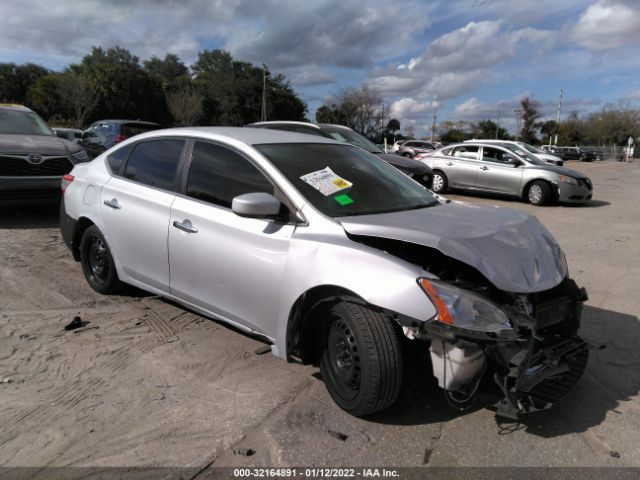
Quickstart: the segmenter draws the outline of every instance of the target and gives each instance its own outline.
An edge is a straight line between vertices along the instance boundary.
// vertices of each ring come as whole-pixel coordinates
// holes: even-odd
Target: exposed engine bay
[[[433,320],[419,324],[403,322],[400,318],[404,333],[409,339],[428,342],[433,372],[451,405],[461,409],[474,403],[481,381],[493,383],[500,390],[502,399],[494,405],[498,415],[514,419],[520,414],[548,408],[568,393],[581,378],[588,360],[588,345],[578,336],[583,302],[587,300],[587,292],[568,277],[550,290],[524,294],[499,290],[476,269],[441,253],[436,249],[402,241],[355,235],[349,235],[353,240],[384,251],[421,267],[431,276],[417,281],[440,312]]]

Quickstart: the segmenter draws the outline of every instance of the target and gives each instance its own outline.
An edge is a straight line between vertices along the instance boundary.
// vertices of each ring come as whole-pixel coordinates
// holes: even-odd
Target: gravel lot
[[[171,303],[132,290],[128,295],[105,297],[91,291],[59,235],[56,208],[4,208],[0,213],[0,376],[13,382],[0,384],[0,466],[192,466],[206,478],[209,466],[263,465],[464,466],[640,466],[640,322],[640,164],[602,163],[569,165],[590,175],[595,187],[594,201],[587,207],[539,207],[495,198],[449,195],[465,202],[508,206],[534,214],[550,229],[566,252],[572,275],[589,293],[581,334],[589,342],[606,348],[592,351],[586,374],[573,393],[552,410],[527,416],[520,424],[499,422],[492,411],[480,408],[462,415],[448,408],[432,377],[418,361],[410,365],[402,396],[391,410],[366,419],[352,418],[337,408],[329,398],[316,368],[281,362],[264,350],[264,344],[222,324],[201,317]],[[86,322],[85,330],[65,332],[63,328],[77,314]]]

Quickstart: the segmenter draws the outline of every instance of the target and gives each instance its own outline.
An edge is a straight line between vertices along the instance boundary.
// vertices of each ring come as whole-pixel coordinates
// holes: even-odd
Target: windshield
[[[256,145],[256,147],[298,190],[313,206],[328,216],[335,217],[383,213],[429,207],[438,204],[433,195],[423,187],[384,161],[358,148],[331,144],[303,144],[276,144]]]
[[[530,153],[520,145],[508,144],[504,144],[503,146],[527,160],[528,162],[533,164],[542,166],[547,165],[546,162],[540,160],[536,157]]]
[[[0,109],[0,134],[13,134],[36,135],[55,135],[49,127],[39,116],[32,112],[16,110]]]
[[[545,152],[535,147],[525,143],[519,143],[518,145],[520,146],[529,152],[533,154],[536,154],[545,153]]]
[[[378,147],[362,135],[350,129],[327,126],[321,126],[321,130],[329,135],[334,139],[343,142],[358,146],[372,153],[382,153],[379,147]]]

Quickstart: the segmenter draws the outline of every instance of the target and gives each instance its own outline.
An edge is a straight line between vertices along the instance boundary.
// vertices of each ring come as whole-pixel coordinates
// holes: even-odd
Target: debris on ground
[[[67,331],[68,331],[76,329],[81,327],[82,325],[82,320],[80,316],[74,316],[73,320],[63,328]]]
[[[345,434],[334,430],[329,429],[328,432],[331,436],[340,440],[344,442],[345,441],[348,439],[348,435]]]
[[[233,450],[233,453],[237,455],[244,456],[248,457],[253,455],[256,453],[254,449],[248,448],[239,448]]]

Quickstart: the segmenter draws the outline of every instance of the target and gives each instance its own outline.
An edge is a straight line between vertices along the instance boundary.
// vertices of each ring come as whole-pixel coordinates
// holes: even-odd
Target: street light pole
[[[558,138],[559,126],[561,110],[562,106],[563,95],[563,91],[561,88],[560,92],[560,96],[558,105],[557,116],[556,126],[555,141],[555,145],[559,144],[558,143]],[[551,145],[551,136],[549,142],[549,148]]]
[[[513,110],[514,113],[516,118],[516,131],[515,140],[518,141],[519,137],[520,130],[521,116],[523,112],[523,110],[518,108]]]
[[[495,139],[498,139],[499,128],[500,122],[500,113],[501,113],[500,109],[498,109],[498,113],[496,126]]]
[[[433,111],[433,115],[431,133],[431,142],[435,141],[434,140],[434,134],[435,130],[436,118],[437,107],[434,107]]]

